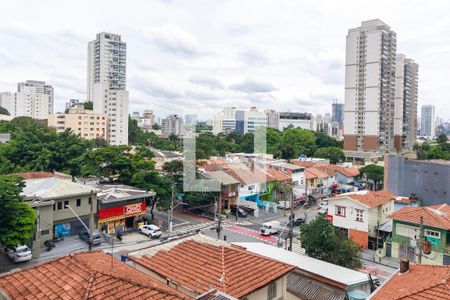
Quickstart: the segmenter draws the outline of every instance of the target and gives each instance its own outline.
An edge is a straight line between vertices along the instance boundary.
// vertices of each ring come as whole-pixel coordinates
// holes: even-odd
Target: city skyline
[[[444,41],[437,40],[446,34],[446,21],[439,15],[446,11],[444,3],[440,10],[408,4],[407,11],[412,15],[419,12],[426,14],[430,21],[426,29],[420,26],[411,18],[397,18],[399,11],[405,11],[404,3],[395,3],[389,11],[382,10],[382,5],[367,3],[368,8],[363,11],[352,10],[353,3],[309,4],[307,9],[303,3],[296,2],[272,3],[258,2],[258,6],[233,2],[219,2],[214,4],[198,1],[187,4],[175,1],[163,1],[130,5],[129,12],[133,22],[126,22],[130,16],[123,16],[123,22],[111,22],[122,13],[100,3],[90,4],[90,9],[85,11],[83,3],[66,5],[46,1],[26,11],[21,23],[7,15],[0,25],[0,37],[3,41],[0,51],[0,66],[4,71],[0,76],[0,91],[14,91],[18,82],[29,80],[42,80],[55,87],[55,111],[63,111],[65,102],[72,98],[86,99],[87,44],[96,33],[105,31],[120,35],[128,43],[127,68],[127,88],[130,93],[130,112],[152,109],[160,116],[191,113],[188,108],[197,108],[205,114],[201,119],[210,118],[224,106],[272,108],[319,114],[330,112],[333,99],[344,101],[345,36],[348,29],[356,27],[364,20],[378,18],[390,25],[399,36],[397,53],[405,53],[421,65],[418,107],[427,104],[435,105],[438,116],[448,119],[450,115],[446,110],[445,75],[448,51]],[[59,14],[47,22],[37,22],[32,13],[46,10],[52,4]],[[6,10],[17,10],[23,5],[19,3],[3,4]],[[101,9],[102,18],[92,17]],[[261,11],[271,11],[270,15],[263,17]],[[309,23],[315,26],[295,26]],[[335,14],[338,4],[340,8],[339,14]]]

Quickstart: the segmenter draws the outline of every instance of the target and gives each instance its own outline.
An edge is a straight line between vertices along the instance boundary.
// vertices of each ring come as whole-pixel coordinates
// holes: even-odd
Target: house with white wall
[[[327,217],[332,221],[333,225],[347,233],[348,237],[364,248],[368,248],[370,239],[376,239],[377,233],[377,227],[389,221],[390,220],[386,217],[394,211],[394,202],[397,196],[387,191],[361,191],[342,194],[335,197],[327,198],[328,204],[328,208]]]

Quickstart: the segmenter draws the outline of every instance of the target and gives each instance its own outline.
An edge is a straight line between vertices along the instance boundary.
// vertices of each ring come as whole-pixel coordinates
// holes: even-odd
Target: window
[[[76,199],[76,205],[77,207],[81,206],[81,199]]]
[[[89,197],[88,202],[89,206],[91,203],[91,197]]]
[[[270,300],[276,298],[277,294],[277,290],[276,281],[272,281],[268,286],[267,299]]]
[[[345,217],[346,215],[346,208],[341,206],[335,206],[335,214],[336,216],[340,216]]]
[[[405,225],[401,224],[396,224],[396,234],[399,235],[411,238],[412,239],[417,239],[419,235],[419,228]]]
[[[64,200],[64,209],[66,209],[69,204],[70,203],[66,200],[65,202]]]
[[[425,236],[440,239],[440,232],[432,230],[425,229]]]
[[[60,210],[62,209],[62,202],[58,202],[57,205],[57,209]]]
[[[364,210],[356,209],[355,208],[356,212],[356,221],[360,222],[364,222],[363,219],[363,214]]]

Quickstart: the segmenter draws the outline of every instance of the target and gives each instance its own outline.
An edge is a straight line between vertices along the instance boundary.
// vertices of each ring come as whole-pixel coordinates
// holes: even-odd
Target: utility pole
[[[90,210],[89,231],[89,251],[93,250],[92,249],[93,237],[94,217],[94,203],[93,190],[91,190],[90,199],[91,199],[90,204]]]
[[[379,220],[377,220],[376,233],[376,244],[375,251],[379,250],[378,249],[378,245],[379,233]]]
[[[290,241],[289,242],[289,251],[292,251],[293,243],[293,235],[294,217],[294,206],[293,188],[291,185],[291,191],[290,196],[291,194],[290,217],[289,236]]]
[[[218,214],[218,224],[216,230],[217,234],[217,238],[220,239],[220,234],[222,229],[221,226],[221,206],[222,208],[221,201],[221,191],[219,191],[219,197]]]
[[[173,215],[174,195],[174,184],[172,184],[171,202],[171,203],[168,216],[168,228],[169,232],[172,232],[172,227],[173,219],[172,215]]]
[[[420,230],[419,234],[418,251],[419,251],[418,256],[418,262],[420,265],[422,261],[423,243],[423,216],[421,216],[420,219]]]

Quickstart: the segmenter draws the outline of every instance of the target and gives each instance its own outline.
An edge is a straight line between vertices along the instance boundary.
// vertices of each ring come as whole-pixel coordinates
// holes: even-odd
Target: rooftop
[[[358,202],[363,205],[369,208],[377,207],[378,206],[387,203],[392,200],[395,200],[397,196],[394,194],[387,191],[371,191],[363,190],[363,191],[344,193],[332,198],[328,198],[330,201],[342,199],[351,199]]]
[[[87,186],[67,180],[62,179],[54,177],[45,177],[47,178],[31,179],[25,181],[25,186],[21,195],[27,198],[34,198],[42,200],[52,199],[59,198],[68,197],[76,195],[86,195],[91,193],[91,191],[97,192],[95,188]]]
[[[450,205],[446,204],[440,204],[438,205],[429,206],[421,207],[404,207],[388,216],[388,218],[395,220],[418,224],[420,224],[420,217],[423,217],[423,225],[450,230]]]
[[[333,264],[294,252],[289,251],[266,244],[257,242],[253,242],[249,243],[235,243],[251,252],[288,264],[293,265],[302,270],[307,272],[335,282],[339,286],[344,288],[348,286],[364,284],[368,282],[368,278],[367,274]]]
[[[205,172],[204,175],[208,178],[213,179],[220,182],[221,184],[225,185],[238,184],[240,183],[239,180],[238,180],[231,176],[226,173],[226,172],[220,170],[218,171],[213,171]]]
[[[165,299],[169,300],[176,299],[191,299],[186,296],[151,277],[115,259],[113,267],[111,269],[111,257],[103,252],[87,252],[68,255],[33,267],[28,269],[5,274],[0,277],[0,296],[3,292],[10,299],[112,299]]]
[[[266,285],[293,270],[294,266],[261,256],[223,241],[213,239],[200,234],[177,240],[161,245],[137,251],[129,254],[129,259],[154,272],[160,276],[197,293],[203,293],[215,288],[238,299]]]
[[[149,191],[141,190],[131,186],[119,184],[98,184],[95,186],[98,190],[97,197],[99,201],[104,202],[111,202],[132,199],[147,197],[156,195],[154,191]]]
[[[406,273],[402,273],[397,272],[371,295],[370,299],[374,300],[401,299],[450,299],[450,266],[424,265],[411,264],[409,269]]]

